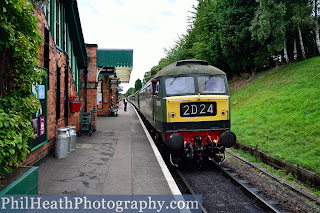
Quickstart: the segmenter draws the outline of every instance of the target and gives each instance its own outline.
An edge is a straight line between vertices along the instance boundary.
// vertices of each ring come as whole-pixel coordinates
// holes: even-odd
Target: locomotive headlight
[[[224,116],[225,116],[227,112],[224,110],[222,110],[221,115]]]

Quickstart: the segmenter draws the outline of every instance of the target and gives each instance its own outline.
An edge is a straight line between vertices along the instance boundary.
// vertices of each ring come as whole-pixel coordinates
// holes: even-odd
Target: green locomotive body
[[[221,163],[225,158],[225,147],[230,147],[234,145],[236,141],[236,135],[230,131],[230,98],[226,74],[218,68],[208,65],[208,62],[200,60],[182,60],[169,65],[160,71],[138,91],[129,97],[129,100],[145,118],[148,122],[149,126],[152,130],[153,136],[159,146],[165,146],[170,154],[172,164],[176,165],[186,157],[195,158],[201,163],[205,156]]]

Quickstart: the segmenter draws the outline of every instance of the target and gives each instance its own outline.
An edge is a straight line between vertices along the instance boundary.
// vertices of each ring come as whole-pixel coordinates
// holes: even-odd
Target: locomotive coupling
[[[222,146],[229,148],[235,145],[236,141],[236,135],[231,131],[225,131],[221,136],[220,143],[221,141]]]

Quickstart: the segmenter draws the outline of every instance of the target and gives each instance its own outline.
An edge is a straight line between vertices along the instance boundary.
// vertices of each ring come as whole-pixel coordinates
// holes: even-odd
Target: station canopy
[[[97,52],[97,59],[98,75],[106,75],[113,76],[119,79],[120,83],[129,83],[130,79],[130,77],[133,65],[133,49],[98,49]]]

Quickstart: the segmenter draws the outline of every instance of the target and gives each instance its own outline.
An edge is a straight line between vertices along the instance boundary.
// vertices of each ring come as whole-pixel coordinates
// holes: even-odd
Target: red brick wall
[[[118,93],[116,88],[117,86],[117,84],[112,84],[112,88],[113,86],[112,91],[112,101],[113,99],[112,103],[114,108],[115,108],[118,106],[116,105],[118,101]]]
[[[92,127],[94,131],[95,131],[97,127],[97,45],[95,44],[86,44],[86,48],[87,54],[89,57],[87,71],[88,71],[87,78],[87,112],[89,112],[91,107],[93,110]],[[84,72],[81,72],[81,101],[84,107],[85,101],[85,81]]]
[[[102,109],[98,109],[98,115],[102,116],[106,116],[110,115],[110,111],[109,109],[111,105],[111,90],[109,84],[109,76],[107,76],[107,81],[102,81],[101,90],[102,88],[102,96],[103,107]]]
[[[68,116],[69,117],[65,118],[64,96],[65,86],[65,76],[67,73],[69,79],[68,84],[68,96],[78,96],[76,86],[70,70],[69,66],[67,66],[67,54],[56,47],[53,38],[50,32],[50,40],[49,42],[50,48],[49,57],[50,55],[49,70],[49,88],[47,92],[47,133],[48,143],[40,147],[36,150],[27,155],[27,157],[23,165],[32,165],[48,154],[54,147],[55,141],[55,137],[57,134],[57,129],[61,127],[67,126],[76,126],[76,131],[80,130],[80,112],[72,113],[71,114],[70,109],[68,106]],[[56,70],[57,72],[57,67],[61,67],[60,84],[60,117],[56,122],[56,89],[57,77]],[[44,38],[45,27],[49,28],[42,9],[35,9],[35,13],[39,20],[38,29]],[[39,66],[44,67],[44,46],[42,45],[39,51]]]
[[[89,56],[88,65],[88,81],[91,82],[96,82],[97,80],[97,45],[95,44],[86,44],[87,55]]]

